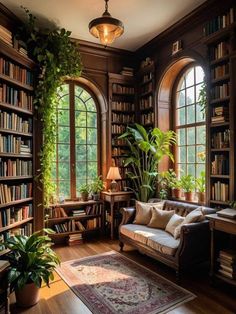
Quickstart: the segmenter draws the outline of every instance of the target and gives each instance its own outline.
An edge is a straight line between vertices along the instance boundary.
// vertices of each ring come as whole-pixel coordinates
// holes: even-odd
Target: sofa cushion
[[[171,218],[174,214],[175,213],[173,209],[173,211],[169,211],[161,210],[156,207],[153,207],[151,210],[152,215],[149,224],[146,226],[153,228],[159,228],[164,230],[165,229],[167,224]]]
[[[148,246],[155,250],[168,255],[174,256],[178,248],[180,240],[178,239],[174,239],[174,237],[164,230],[156,229],[156,235],[148,238],[147,242],[147,246]]]
[[[150,222],[151,216],[152,215],[151,210],[153,206],[159,206],[161,209],[163,206],[163,202],[153,203],[146,203],[138,201],[136,201],[136,215],[134,220],[134,224],[137,224],[146,225]]]
[[[156,235],[157,233],[158,235],[158,229],[150,228],[146,226],[134,224],[125,224],[127,225],[122,225],[120,229],[120,233],[130,238],[131,239],[144,244],[148,244],[147,243],[148,238]]]
[[[184,220],[184,217],[180,216],[176,214],[174,214],[169,221],[167,225],[165,230],[174,236],[175,230]]]
[[[201,222],[201,221],[205,220],[205,217],[202,211],[202,207],[199,207],[189,213],[184,219],[182,223],[178,226],[176,228],[174,234],[174,238],[176,239],[180,237],[181,227],[185,224],[193,223],[197,222]]]

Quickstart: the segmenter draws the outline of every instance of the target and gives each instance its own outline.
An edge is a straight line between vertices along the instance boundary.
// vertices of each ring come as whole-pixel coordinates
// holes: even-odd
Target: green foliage
[[[53,244],[50,238],[46,235],[40,235],[41,231],[33,233],[30,237],[19,235],[10,238],[3,244],[12,251],[7,255],[10,263],[10,270],[8,276],[11,287],[15,290],[21,289],[28,283],[34,282],[40,288],[43,280],[49,287],[49,281],[53,279],[53,271],[57,265],[61,264],[60,263],[59,259],[55,253],[51,248],[52,244]],[[48,234],[55,233],[50,229],[44,229],[43,231]]]
[[[79,187],[79,191],[80,193],[84,193],[89,194],[91,190],[91,188],[89,184],[83,184]]]
[[[181,187],[184,191],[185,192],[193,192],[195,188],[195,180],[193,176],[189,174],[187,175],[185,175],[181,177],[180,181],[180,185]]]
[[[43,184],[44,192],[44,205],[48,206],[50,198],[54,193],[55,188],[51,181],[51,166],[55,151],[56,127],[56,120],[57,90],[62,84],[65,76],[76,77],[80,76],[82,67],[80,55],[77,44],[70,39],[71,32],[65,30],[64,28],[51,30],[47,29],[38,29],[35,24],[36,18],[30,13],[28,9],[24,8],[28,18],[28,23],[19,28],[18,37],[26,43],[30,56],[39,66],[38,78],[36,83],[34,99],[35,107],[39,112],[43,128],[43,143],[40,154],[41,167],[38,177]]]
[[[171,189],[175,188],[179,188],[180,186],[180,181],[179,181],[175,172],[173,169],[169,169],[168,171],[165,171],[160,174],[160,180],[162,183],[163,181],[165,186]]]
[[[235,200],[230,202],[229,203],[230,207],[234,209],[236,209],[236,201]]]
[[[207,90],[206,81],[204,77],[204,80],[201,86],[201,88],[199,92],[199,95],[198,99],[201,109],[201,111],[202,113],[204,117],[206,113],[207,103]]]
[[[201,171],[200,176],[198,179],[197,177],[195,181],[196,183],[196,187],[198,191],[199,192],[200,192],[204,193],[205,191],[206,186],[205,171]]]
[[[133,169],[127,174],[134,184],[134,192],[137,199],[145,202],[154,195],[156,181],[158,172],[158,165],[164,156],[169,156],[173,161],[173,156],[170,150],[170,146],[176,144],[176,134],[172,131],[164,132],[157,128],[154,129],[147,132],[143,126],[136,123],[134,127],[127,127],[126,132],[118,138],[125,138],[129,148],[129,155],[125,162],[124,166],[129,166]]]
[[[97,176],[93,181],[91,184],[91,190],[93,194],[96,194],[102,191],[104,187],[104,184],[101,178],[101,176]]]

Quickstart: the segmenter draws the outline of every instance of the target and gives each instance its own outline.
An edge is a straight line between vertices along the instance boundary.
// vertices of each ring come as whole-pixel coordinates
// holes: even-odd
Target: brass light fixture
[[[108,1],[110,0],[105,0],[105,11],[102,16],[93,20],[89,23],[89,30],[91,34],[95,37],[100,39],[100,42],[106,46],[109,44],[111,44],[114,40],[122,35],[124,31],[124,27],[123,23],[119,20],[115,18],[114,19],[108,11]]]

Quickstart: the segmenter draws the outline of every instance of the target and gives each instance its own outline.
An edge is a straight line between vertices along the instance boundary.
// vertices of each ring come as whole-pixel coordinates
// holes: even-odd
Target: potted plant
[[[193,176],[189,174],[181,177],[180,181],[180,185],[184,192],[186,202],[187,201],[193,201],[194,192],[193,194],[193,192],[195,188],[195,181]]]
[[[205,187],[206,183],[205,176],[205,171],[203,171],[200,173],[200,177],[196,179],[196,186],[197,190],[198,200],[200,203],[204,203],[205,201]]]
[[[83,184],[79,187],[79,191],[81,196],[82,201],[88,201],[88,197],[91,189],[89,184]]]
[[[93,200],[98,201],[100,197],[100,193],[103,189],[104,188],[104,184],[101,178],[101,176],[97,176],[93,181],[91,184],[91,189]]]
[[[31,306],[37,303],[39,299],[39,290],[43,280],[49,288],[49,281],[53,279],[53,271],[60,262],[56,254],[51,248],[52,242],[48,235],[41,235],[42,231],[34,232],[31,236],[17,235],[9,238],[3,245],[11,250],[7,255],[10,265],[10,269],[8,274],[8,278],[12,289],[15,291],[17,304],[26,307]],[[55,233],[51,229],[44,229],[43,231],[48,234]]]
[[[168,183],[169,188],[171,189],[173,199],[174,198],[180,198],[181,196],[181,191],[180,182],[174,170],[173,169],[169,169],[166,173],[165,175]]]
[[[127,127],[126,132],[119,137],[119,139],[125,139],[127,144],[129,147],[129,151],[128,156],[124,162],[124,166],[128,166],[132,169],[126,174],[132,181],[134,186],[133,190],[137,200],[147,202],[154,194],[156,185],[158,165],[164,156],[168,156],[173,162],[173,156],[170,147],[176,143],[176,134],[172,131],[163,131],[158,128],[151,129],[147,132],[141,124],[135,124],[134,127]]]

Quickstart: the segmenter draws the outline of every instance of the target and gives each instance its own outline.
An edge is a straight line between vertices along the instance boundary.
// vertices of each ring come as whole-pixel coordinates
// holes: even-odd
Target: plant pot
[[[188,201],[193,201],[194,195],[194,193],[192,192],[184,192],[185,200]]]
[[[173,188],[172,191],[172,197],[175,198],[181,198],[181,191],[182,193],[181,189],[175,188]]]
[[[81,192],[81,200],[85,202],[86,201],[88,201],[88,198],[89,194],[85,192]]]
[[[199,203],[204,203],[205,201],[205,192],[197,192],[198,200]]]
[[[38,303],[39,299],[39,292],[40,288],[39,288],[34,284],[36,283],[28,283],[30,284],[26,284],[22,289],[18,290],[15,291],[16,299],[17,304],[22,307],[29,307],[34,305]]]
[[[92,196],[94,201],[99,201],[100,197],[100,193],[96,193],[98,194],[93,194]]]

